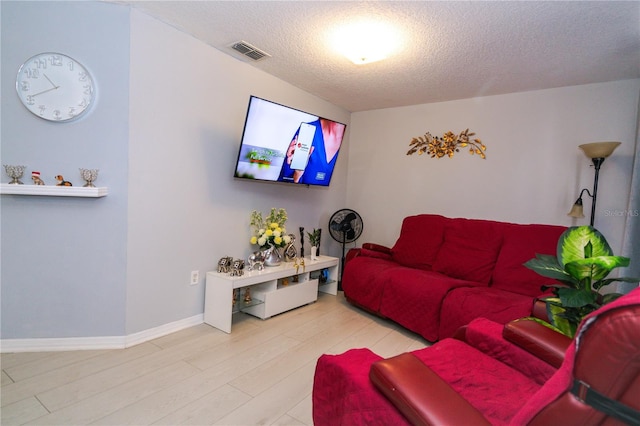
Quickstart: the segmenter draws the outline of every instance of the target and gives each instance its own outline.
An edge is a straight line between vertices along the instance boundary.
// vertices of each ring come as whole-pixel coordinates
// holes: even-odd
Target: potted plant
[[[639,282],[639,278],[622,277],[616,278],[606,278],[614,268],[628,266],[630,261],[627,257],[615,256],[604,236],[592,226],[575,226],[567,229],[558,240],[556,256],[540,254],[523,265],[545,277],[556,279],[560,284],[547,286],[543,286],[543,290],[551,288],[554,297],[543,298],[547,305],[547,312],[551,327],[568,336],[573,337],[580,322],[584,316],[621,296],[617,293],[600,294],[600,289],[614,282]]]
[[[321,234],[321,229],[313,229],[313,232],[307,232],[308,239],[311,246],[311,259],[315,260],[319,249]]]

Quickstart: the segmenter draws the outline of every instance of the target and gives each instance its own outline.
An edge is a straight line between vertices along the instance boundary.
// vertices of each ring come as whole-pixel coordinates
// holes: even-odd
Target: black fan
[[[349,209],[342,209],[335,212],[331,217],[329,221],[329,231],[332,238],[338,242],[342,243],[342,254],[339,284],[339,289],[341,289],[342,279],[342,275],[344,267],[345,255],[345,245],[354,241],[362,235],[363,223],[362,219],[358,213]]]

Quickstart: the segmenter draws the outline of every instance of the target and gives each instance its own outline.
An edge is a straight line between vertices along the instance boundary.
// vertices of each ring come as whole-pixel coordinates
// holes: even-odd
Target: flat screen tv
[[[235,170],[235,178],[261,181],[280,182],[295,184],[329,186],[346,128],[344,124],[260,98],[251,95],[249,102],[246,118]]]

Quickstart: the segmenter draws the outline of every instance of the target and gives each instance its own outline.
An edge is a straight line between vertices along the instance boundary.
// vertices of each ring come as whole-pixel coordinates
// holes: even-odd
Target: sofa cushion
[[[433,270],[456,278],[488,284],[491,278],[502,240],[502,233],[505,223],[490,221],[457,218],[448,221],[445,228],[444,239],[433,266]]]
[[[450,219],[444,217],[439,215],[421,214],[422,215],[409,216],[404,219],[399,237],[392,249],[392,257],[394,261],[404,266],[428,270],[431,268],[442,243],[445,225]]]
[[[429,341],[438,341],[438,331],[440,319],[440,312],[443,299],[452,288],[482,285],[479,283],[456,279],[431,271],[425,271],[417,269],[404,267],[385,270],[381,274],[387,283],[380,304],[380,314],[393,320],[404,327],[419,334]]]
[[[485,355],[477,349],[463,342],[453,339],[445,339],[428,348],[410,352],[425,364],[482,414],[492,425],[508,425],[514,414],[541,388],[538,383],[516,370],[512,369],[498,360]],[[452,358],[459,362],[451,362]]]
[[[383,293],[388,280],[383,273],[388,270],[401,267],[398,264],[392,261],[374,257],[358,256],[346,263],[342,276],[342,288],[346,297],[364,308],[378,313]]]
[[[561,226],[545,225],[529,225],[507,224],[504,231],[503,242],[494,270],[492,280],[492,287],[504,289],[513,292],[530,296],[537,296],[542,293],[541,286],[557,283],[554,279],[546,278],[527,268],[522,264],[540,254],[556,255],[557,241],[566,228]]]
[[[483,317],[501,324],[505,324],[509,321],[531,315],[534,300],[532,297],[506,291],[492,287],[480,287],[478,288],[456,288],[448,293],[441,306],[439,333],[439,339],[451,337],[458,328],[469,323],[476,318]]]

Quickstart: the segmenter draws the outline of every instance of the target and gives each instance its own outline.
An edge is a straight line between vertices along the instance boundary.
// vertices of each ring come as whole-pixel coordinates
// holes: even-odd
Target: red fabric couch
[[[348,254],[342,278],[342,286],[346,299],[351,303],[366,310],[392,320],[432,342],[451,336],[460,327],[480,316],[504,324],[514,319],[530,315],[534,301],[543,294],[540,286],[555,283],[552,279],[544,278],[522,265],[537,254],[555,254],[557,242],[565,227],[550,225],[525,225],[494,221],[444,217],[439,215],[423,214],[404,218],[400,235],[393,248],[367,243],[360,249],[352,249]]]

